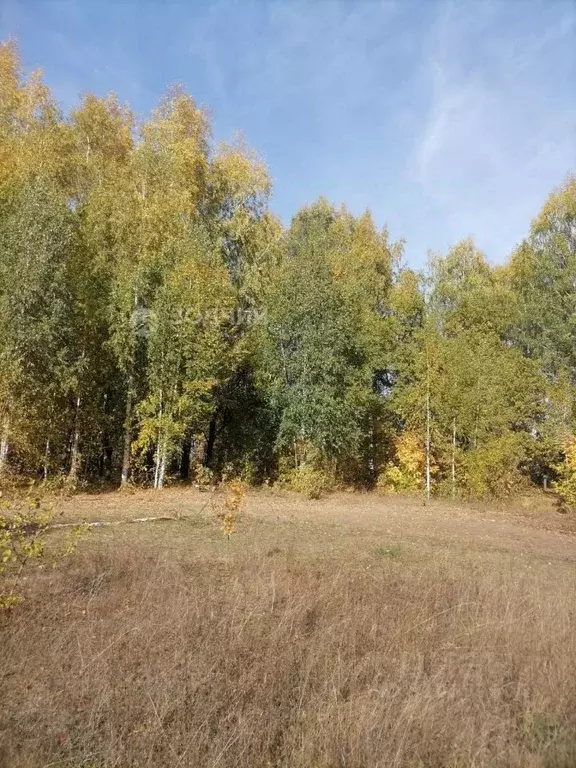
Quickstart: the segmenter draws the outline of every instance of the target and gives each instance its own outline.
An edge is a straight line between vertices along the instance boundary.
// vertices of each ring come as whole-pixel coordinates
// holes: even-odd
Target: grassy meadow
[[[156,514],[180,519],[93,528],[74,554],[55,568],[32,566],[22,586],[26,601],[2,618],[0,669],[0,765],[12,768],[35,766],[107,768],[125,766],[286,766],[323,768],[479,766],[572,767],[576,759],[576,524],[538,497],[505,509],[420,502],[409,497],[338,493],[313,503],[293,494],[268,491],[249,493],[229,540],[221,533],[215,499],[193,490],[168,489],[162,493],[76,495],[62,504],[58,521],[119,521]]]

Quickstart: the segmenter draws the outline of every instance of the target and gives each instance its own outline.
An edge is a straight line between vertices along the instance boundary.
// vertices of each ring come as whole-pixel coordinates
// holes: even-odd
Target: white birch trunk
[[[161,459],[161,435],[159,435],[157,443],[155,458],[154,488],[155,489],[159,488],[160,475]]]
[[[123,455],[121,477],[121,487],[125,487],[129,479],[130,467],[132,432],[132,427],[131,423],[132,413],[132,387],[131,376],[130,378],[127,396],[124,430],[124,434]]]
[[[80,455],[79,451],[80,435],[80,421],[81,399],[78,395],[76,402],[76,409],[74,431],[71,450],[70,468],[68,478],[68,482],[72,484],[76,483],[78,476],[80,465]]]
[[[429,362],[427,358],[427,376],[426,399],[426,498],[429,502],[431,495],[431,464],[430,460],[431,440],[430,397],[430,387]]]
[[[10,419],[7,415],[2,422],[2,430],[0,436],[0,475],[2,475],[6,470],[9,451],[10,420]]]
[[[455,466],[456,444],[456,420],[454,417],[453,422],[452,445],[452,461],[451,465],[452,487],[452,497],[455,498],[456,494],[456,479]]]
[[[159,437],[155,459],[154,489],[162,489],[164,484],[167,459],[167,447],[165,442],[162,437]]]
[[[161,389],[160,395],[159,424],[155,461],[154,489],[160,489],[162,486],[164,477],[165,463],[165,441],[162,430],[163,416],[163,393]]]
[[[48,478],[49,470],[50,448],[50,441],[48,438],[45,445],[44,459],[43,472],[43,482],[46,483]]]
[[[167,447],[165,443],[163,444],[160,463],[158,483],[158,489],[163,489],[166,468],[167,456]]]

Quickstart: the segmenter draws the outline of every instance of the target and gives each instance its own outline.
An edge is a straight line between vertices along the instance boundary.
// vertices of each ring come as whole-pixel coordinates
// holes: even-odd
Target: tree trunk
[[[130,467],[132,432],[132,380],[130,376],[128,387],[124,427],[123,454],[121,476],[121,487],[125,487],[129,479]]]
[[[186,438],[183,444],[182,448],[180,464],[180,478],[185,481],[189,479],[190,475],[190,469],[192,453],[192,438]]]
[[[156,448],[155,461],[154,485],[154,489],[158,489],[160,487],[159,483],[160,479],[161,458],[162,448],[162,439],[161,434],[159,434]]]
[[[371,421],[371,428],[370,451],[368,465],[369,476],[371,485],[375,485],[377,481],[377,448],[378,440],[377,435],[376,420],[374,414],[372,414]]]
[[[162,489],[164,484],[165,472],[166,469],[167,455],[166,445],[163,445],[161,457],[159,474],[158,485],[158,489]]]
[[[154,489],[162,489],[164,483],[167,459],[167,444],[161,434],[158,440],[155,461]]]
[[[452,445],[452,460],[451,465],[452,487],[452,497],[455,498],[456,494],[456,479],[455,466],[456,444],[456,420],[454,417],[453,422]]]
[[[213,414],[210,421],[204,456],[204,466],[211,469],[213,462],[213,458],[217,429],[218,408],[216,409]]]
[[[106,481],[110,482],[112,478],[113,466],[113,456],[114,452],[113,450],[113,446],[107,445],[105,449],[106,460],[105,467],[105,472],[104,474]]]
[[[163,446],[164,442],[162,430],[163,416],[163,393],[161,389],[160,394],[160,405],[158,415],[159,424],[156,448],[155,461],[154,489],[161,488],[160,484],[162,457]]]
[[[429,368],[429,364],[427,359],[427,377],[426,400],[426,498],[429,502],[431,494],[431,475],[430,460],[431,438],[430,409],[430,391]]]
[[[197,463],[204,465],[206,450],[206,435],[201,434],[193,439],[190,460],[190,467],[192,468]]]
[[[75,416],[74,431],[71,449],[71,453],[70,468],[68,478],[68,482],[73,485],[77,482],[80,465],[80,455],[79,451],[80,435],[80,421],[81,399],[78,395],[76,402],[76,411]]]
[[[0,476],[4,473],[6,469],[9,450],[10,419],[6,415],[2,424],[2,431],[0,437]]]
[[[47,438],[45,446],[44,458],[43,471],[43,482],[46,483],[48,478],[49,471],[50,451],[50,440]]]

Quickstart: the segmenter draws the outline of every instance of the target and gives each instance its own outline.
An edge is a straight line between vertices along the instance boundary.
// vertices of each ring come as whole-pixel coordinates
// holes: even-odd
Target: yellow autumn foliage
[[[553,486],[567,506],[572,507],[576,507],[576,437],[571,437],[564,447],[564,459],[556,468],[560,479]]]
[[[396,437],[394,441],[395,451],[395,460],[389,463],[378,479],[377,487],[382,490],[403,491],[413,491],[423,489],[425,482],[425,467],[426,459],[425,448],[419,436],[413,432],[407,432]]]
[[[309,464],[301,464],[299,467],[287,475],[287,487],[313,500],[321,498],[323,494],[330,490],[332,484],[330,478],[326,472]]]
[[[520,487],[521,477],[519,466],[525,454],[523,436],[517,434],[503,435],[488,441],[480,447],[470,451],[462,458],[463,468],[462,484],[468,495],[472,498],[500,498],[509,496]]]
[[[32,560],[46,559],[46,532],[54,518],[54,504],[45,498],[46,490],[33,483],[25,490],[4,480],[0,494],[0,612],[14,607],[22,601],[22,596],[19,591],[19,579],[26,565]],[[78,541],[87,529],[82,524],[72,528],[61,544],[60,549],[52,550],[50,560],[54,567],[60,559],[75,553]]]

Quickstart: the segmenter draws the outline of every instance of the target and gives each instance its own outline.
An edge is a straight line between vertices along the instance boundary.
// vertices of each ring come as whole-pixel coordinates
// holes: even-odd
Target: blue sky
[[[170,84],[182,83],[197,101],[211,109],[215,139],[226,139],[239,129],[267,162],[274,181],[273,208],[287,223],[297,208],[322,194],[335,203],[345,202],[354,213],[370,207],[379,226],[387,223],[393,238],[405,238],[407,262],[421,267],[428,249],[442,251],[470,233],[492,261],[502,262],[525,233],[549,191],[576,169],[576,2],[569,0],[209,0],[0,0],[0,38],[17,37],[26,68],[43,67],[46,80],[65,110],[75,104],[81,91],[114,92],[144,117]]]

